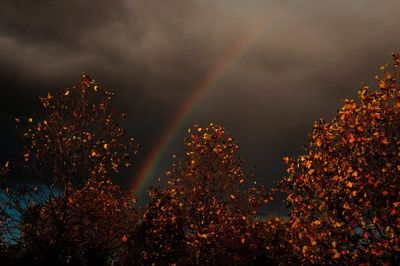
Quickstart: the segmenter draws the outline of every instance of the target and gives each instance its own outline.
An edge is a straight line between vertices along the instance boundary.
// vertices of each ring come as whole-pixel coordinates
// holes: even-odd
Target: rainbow
[[[253,30],[240,35],[224,52],[220,58],[216,61],[206,74],[205,78],[199,81],[195,86],[189,99],[186,100],[178,110],[165,131],[154,147],[147,156],[145,161],[139,169],[131,185],[131,189],[139,196],[144,192],[149,181],[154,175],[158,165],[168,149],[170,144],[181,129],[187,119],[208,92],[210,88],[227,69],[231,65],[240,58],[240,57],[250,46],[255,40],[257,35],[255,31]]]

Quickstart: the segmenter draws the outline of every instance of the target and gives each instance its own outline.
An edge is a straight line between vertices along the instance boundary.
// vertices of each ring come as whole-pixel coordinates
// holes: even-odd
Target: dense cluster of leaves
[[[290,238],[290,223],[279,217],[270,216],[268,219],[256,221],[252,224],[249,238],[251,251],[253,255],[253,260],[250,260],[250,265],[300,265],[300,258],[293,250]]]
[[[114,185],[110,180],[97,181],[90,180],[80,189],[72,192],[65,207],[59,204],[55,198],[44,204],[35,206],[28,210],[24,217],[21,230],[21,240],[28,253],[23,255],[30,260],[34,257],[34,263],[38,265],[52,264],[87,265],[103,265],[117,260],[121,251],[124,247],[127,237],[126,233],[130,225],[137,223],[134,207],[135,200],[122,194],[118,186]],[[59,219],[62,224],[54,223]]]
[[[289,192],[287,200],[290,207],[291,238],[297,251],[303,255],[303,261],[315,264],[329,264],[352,265],[358,264],[393,265],[400,263],[400,185],[399,181],[400,167],[400,97],[398,68],[400,61],[400,56],[394,53],[394,63],[391,69],[386,65],[381,67],[382,74],[376,77],[380,89],[372,92],[367,86],[359,90],[359,102],[352,100],[345,100],[344,105],[331,122],[320,121],[315,123],[311,135],[311,142],[305,154],[293,159],[285,158],[288,174],[281,184],[285,191]]]

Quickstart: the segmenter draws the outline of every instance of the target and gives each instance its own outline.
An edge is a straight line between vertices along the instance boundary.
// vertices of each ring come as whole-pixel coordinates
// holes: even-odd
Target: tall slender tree
[[[134,199],[131,195],[123,195],[122,191],[113,182],[120,169],[129,166],[130,155],[135,152],[136,146],[133,138],[126,139],[124,130],[120,125],[120,121],[125,115],[116,111],[112,104],[113,93],[105,91],[102,87],[88,76],[84,74],[80,83],[72,88],[65,88],[41,98],[43,113],[37,117],[30,117],[26,120],[16,119],[21,130],[22,150],[20,160],[13,164],[7,162],[3,171],[0,195],[2,212],[4,216],[1,221],[7,230],[6,236],[8,243],[19,243],[27,254],[32,253],[33,262],[43,265],[64,265],[73,262],[84,265],[90,263],[90,252],[101,249],[104,254],[110,255],[110,245],[122,237],[121,229]]]
[[[242,161],[237,155],[238,147],[232,138],[227,134],[222,126],[211,123],[209,127],[202,128],[197,125],[189,130],[189,135],[185,141],[185,154],[184,158],[174,163],[172,169],[167,172],[168,184],[164,191],[152,194],[154,202],[151,206],[157,205],[161,211],[157,211],[158,215],[162,215],[162,220],[157,215],[157,226],[164,229],[168,226],[181,227],[180,236],[186,245],[179,244],[179,248],[185,251],[185,256],[178,259],[181,264],[210,265],[219,265],[237,263],[241,263],[248,259],[248,244],[250,240],[250,229],[260,206],[269,200],[269,195],[264,188],[255,185],[242,169]],[[159,237],[159,230],[153,230],[157,235],[148,234],[148,241],[157,241],[161,239],[163,247],[171,247],[170,239],[163,237]],[[147,219],[151,209],[145,213]]]

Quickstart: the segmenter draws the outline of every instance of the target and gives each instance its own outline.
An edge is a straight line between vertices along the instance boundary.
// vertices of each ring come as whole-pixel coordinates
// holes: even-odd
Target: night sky
[[[116,93],[116,107],[128,113],[126,127],[142,146],[139,153],[134,159],[134,167],[123,176],[128,184],[135,176],[135,172],[169,126],[171,120],[194,92],[196,85],[205,78],[213,66],[241,35],[252,32],[252,40],[241,49],[238,56],[221,71],[183,123],[157,169],[159,176],[170,166],[172,154],[182,154],[183,140],[187,128],[196,123],[203,125],[213,122],[222,124],[238,143],[248,172],[254,174],[260,182],[269,186],[285,174],[282,156],[299,154],[305,144],[313,121],[322,117],[330,118],[341,105],[341,98],[355,98],[361,83],[375,85],[373,78],[381,65],[391,61],[390,52],[400,50],[400,1],[328,1],[204,0],[192,1],[186,0],[156,1],[88,0],[44,0],[38,1],[0,0],[0,123],[1,161],[14,156],[17,145],[15,134],[14,118],[38,112],[40,106],[38,97],[56,88],[72,86],[80,80],[82,72],[86,72],[103,86]],[[276,203],[271,206],[271,211],[284,212],[283,204]]]

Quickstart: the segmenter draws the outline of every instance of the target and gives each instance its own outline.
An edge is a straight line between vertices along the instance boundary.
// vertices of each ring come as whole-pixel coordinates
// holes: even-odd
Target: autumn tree
[[[147,235],[147,243],[162,241],[161,254],[172,247],[185,251],[185,256],[178,258],[177,263],[183,265],[191,264],[200,265],[219,265],[237,263],[244,263],[249,253],[243,252],[247,249],[250,236],[250,227],[259,207],[269,200],[269,194],[261,187],[257,187],[242,170],[242,161],[237,155],[238,147],[232,138],[225,131],[223,127],[211,123],[209,127],[203,128],[196,126],[189,130],[189,135],[185,141],[185,154],[184,158],[175,162],[171,170],[167,172],[167,188],[157,193],[152,192],[153,202],[145,213],[145,220],[156,218],[155,229]],[[179,237],[164,237],[171,234],[165,231],[167,227],[179,229]],[[157,211],[153,214],[153,207],[157,207]]]
[[[113,93],[105,91],[102,87],[84,73],[82,80],[77,86],[62,89],[41,98],[43,114],[37,117],[30,117],[25,120],[17,119],[21,133],[22,150],[20,160],[13,164],[8,162],[3,166],[0,196],[2,212],[6,216],[1,221],[7,229],[8,243],[20,243],[27,254],[35,250],[34,258],[39,259],[38,264],[64,265],[80,257],[78,264],[89,264],[90,251],[100,250],[108,256],[111,252],[111,247],[118,238],[121,243],[123,223],[128,219],[127,215],[134,200],[131,195],[123,195],[122,191],[113,182],[121,167],[129,167],[129,158],[136,148],[133,138],[126,140],[124,129],[120,125],[121,120],[125,115],[116,111],[112,104]],[[73,252],[80,252],[79,256]]]
[[[287,201],[290,207],[290,219],[294,248],[303,255],[303,263],[353,265],[357,264],[370,265],[398,265],[400,261],[400,184],[399,180],[400,168],[400,110],[399,69],[400,59],[399,54],[393,54],[394,64],[381,66],[381,75],[376,76],[379,89],[373,90],[366,86],[360,89],[358,101],[346,99],[342,108],[329,123],[323,120],[315,122],[310,137],[310,143],[304,154],[294,159],[284,158],[287,164],[287,175],[281,183],[282,188],[288,193]]]

